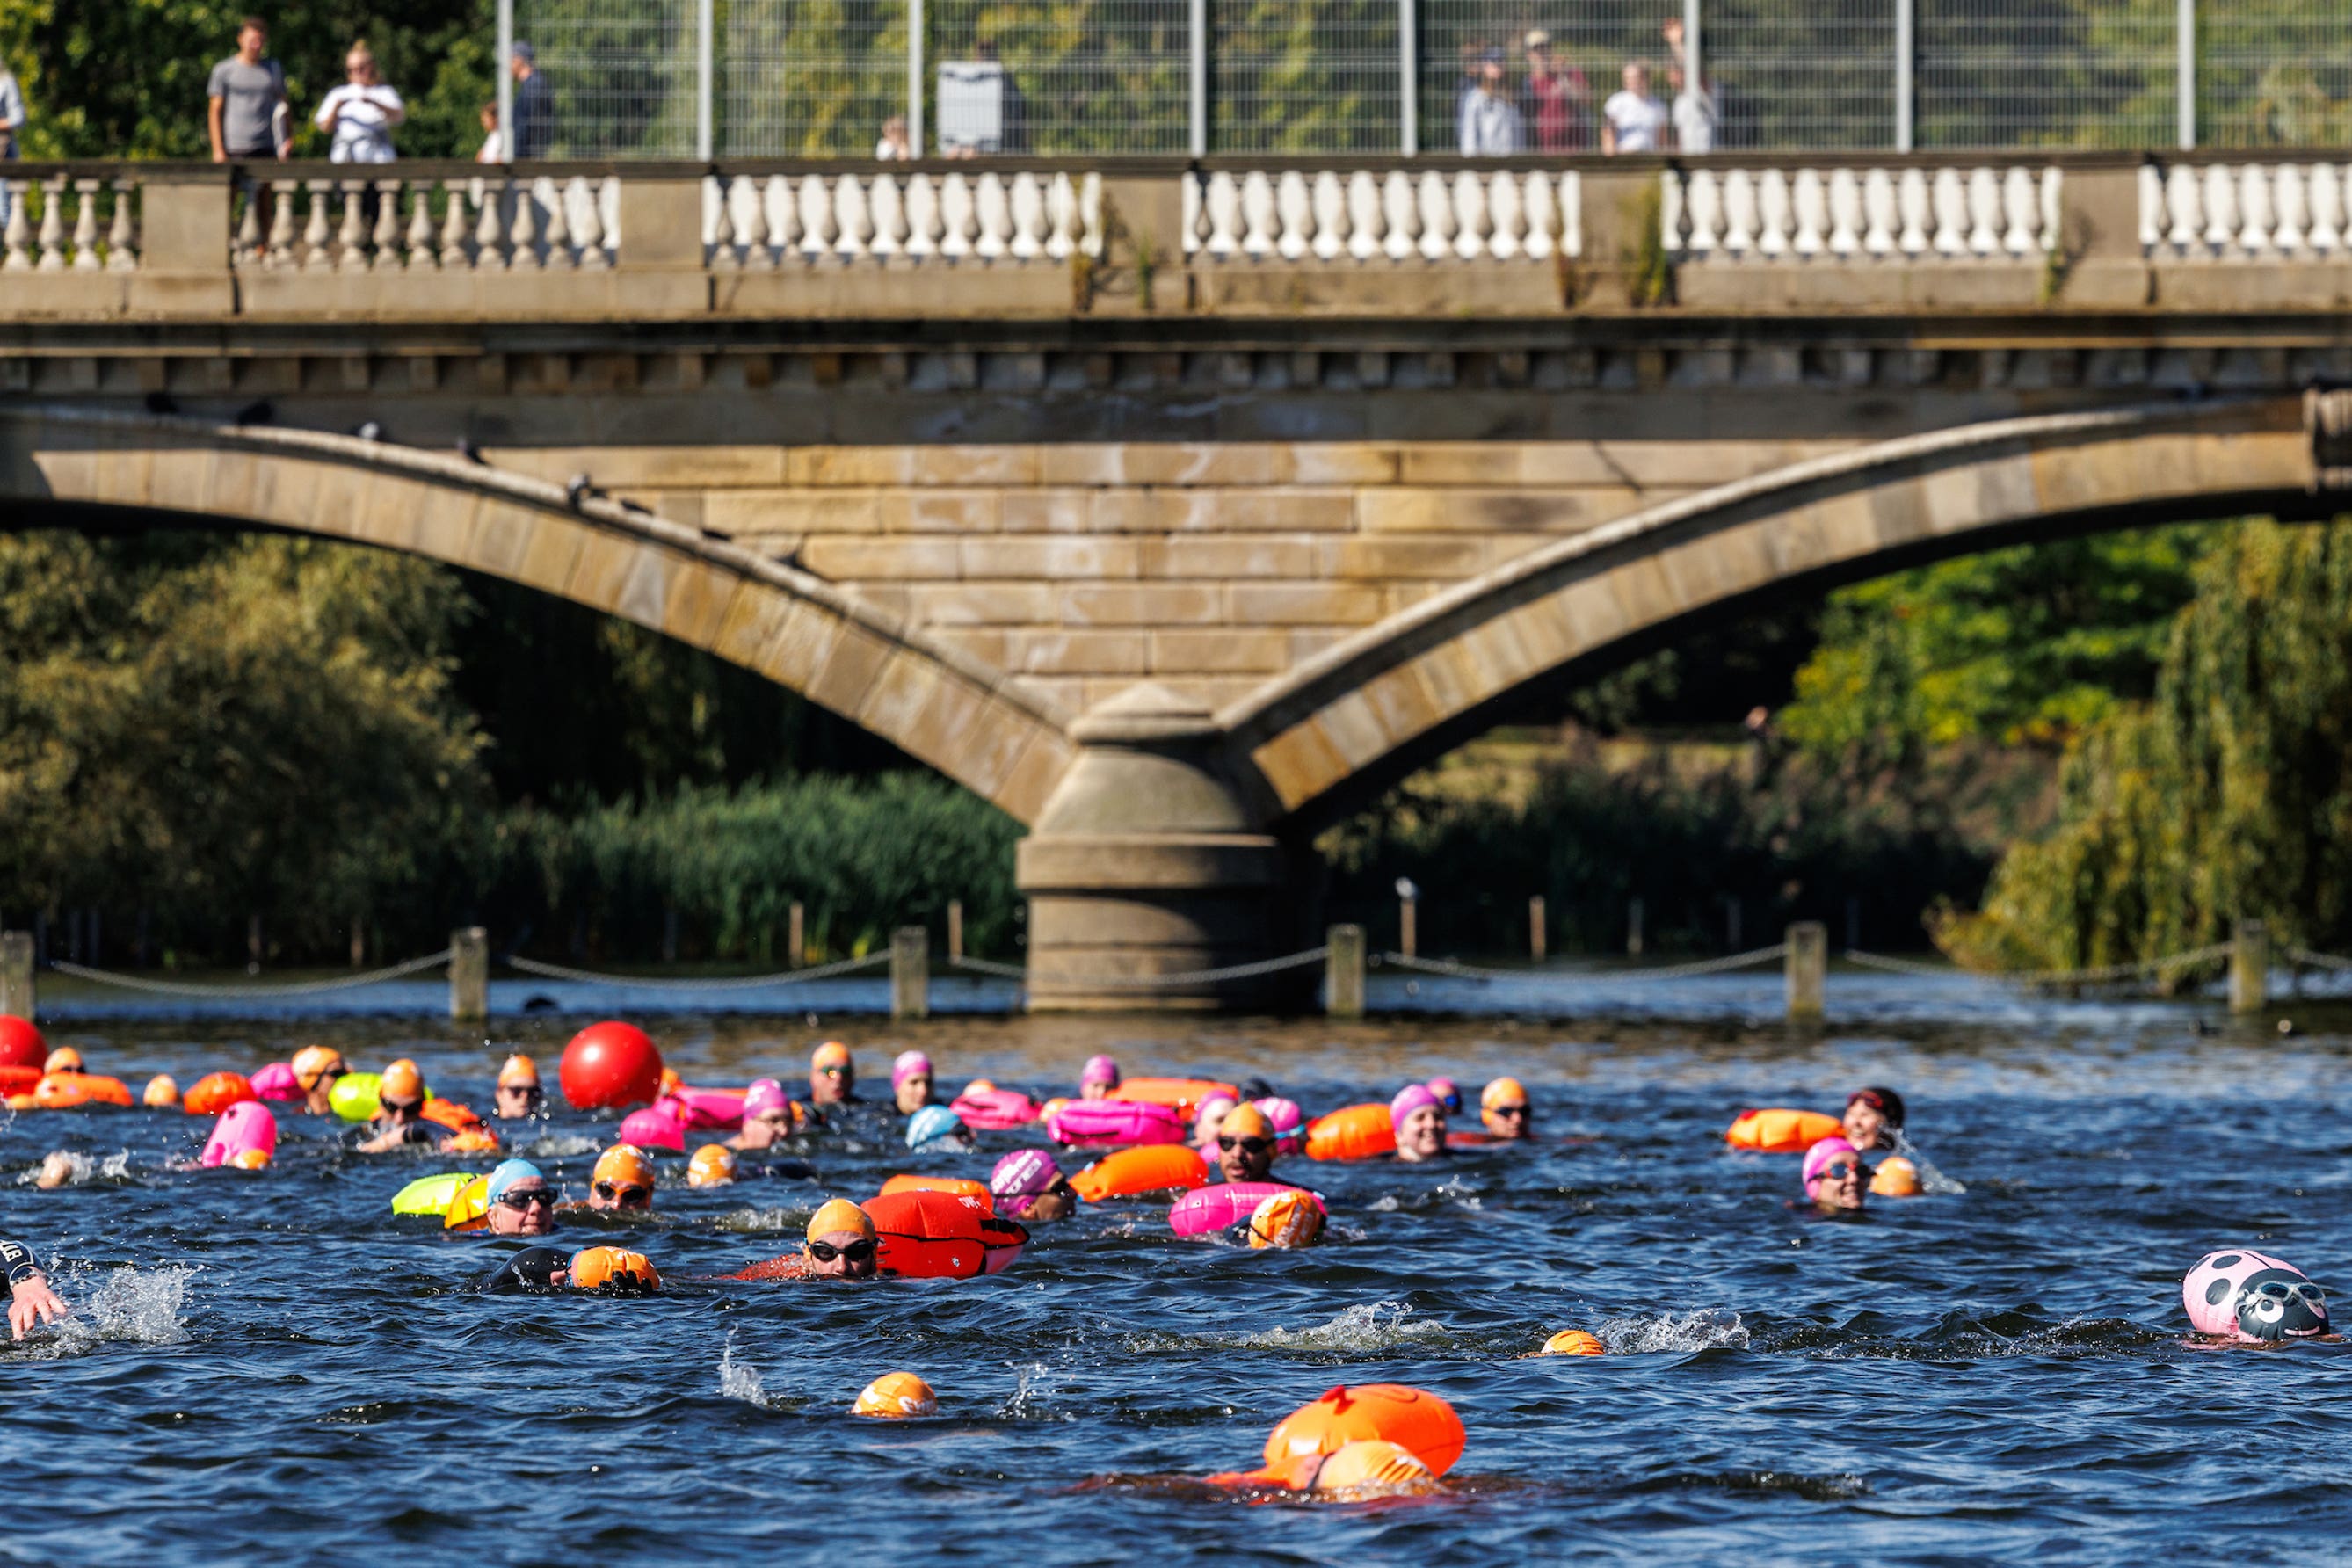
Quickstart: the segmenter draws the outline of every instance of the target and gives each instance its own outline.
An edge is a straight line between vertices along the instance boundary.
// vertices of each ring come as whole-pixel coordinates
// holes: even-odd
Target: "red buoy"
[[[635,1026],[613,1019],[592,1025],[576,1035],[565,1047],[560,1063],[560,1079],[565,1099],[575,1109],[618,1109],[652,1102],[659,1093],[663,1070],[662,1056],[649,1037]]]
[[[31,1022],[11,1015],[0,1015],[0,1066],[40,1068],[45,1065],[49,1047],[40,1031]]]

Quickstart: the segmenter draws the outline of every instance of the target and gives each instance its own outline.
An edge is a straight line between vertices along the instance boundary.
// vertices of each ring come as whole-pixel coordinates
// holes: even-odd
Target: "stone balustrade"
[[[619,241],[619,176],[519,177],[499,170],[458,177],[362,176],[248,176],[240,179],[230,258],[238,269],[359,272],[402,270],[503,271],[601,269],[612,266]]]
[[[2,182],[7,194],[5,228],[0,228],[0,272],[129,271],[138,268],[137,228],[134,212],[137,181],[127,172],[102,178],[60,172],[37,178],[10,176]]]
[[[1105,238],[1101,175],[1085,170],[887,173],[719,174],[704,178],[704,246],[713,269],[769,269],[786,263],[923,261],[998,263],[1065,262],[1074,255],[1101,256]]]
[[[2174,162],[2157,160],[2139,169],[2140,239],[2145,253],[2153,258],[2199,261],[2246,258],[2274,260],[2342,258],[2352,253],[2352,166],[2342,163]]]
[[[2039,258],[2055,244],[2061,223],[2062,174],[2058,168],[1874,164],[1670,168],[1662,174],[1662,226],[1668,253],[1677,259],[1705,262],[1826,259],[1843,262],[1927,262],[1941,258]]]
[[[1184,252],[1213,261],[1423,262],[1543,260],[1582,253],[1580,176],[1574,169],[1391,169],[1189,171],[1182,176]]]

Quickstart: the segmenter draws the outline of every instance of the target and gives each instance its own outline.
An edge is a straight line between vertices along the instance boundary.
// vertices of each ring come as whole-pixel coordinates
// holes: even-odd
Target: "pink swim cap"
[[[1396,1095],[1390,1105],[1392,1125],[1400,1127],[1412,1113],[1423,1107],[1434,1107],[1444,1111],[1443,1102],[1426,1085],[1416,1083],[1409,1085]]]
[[[1859,1160],[1860,1154],[1852,1142],[1842,1136],[1832,1135],[1813,1144],[1805,1154],[1801,1173],[1801,1185],[1809,1195],[1811,1186],[1823,1169],[1836,1158],[1845,1155]]]
[[[762,1079],[751,1083],[745,1093],[742,1114],[747,1120],[767,1112],[789,1110],[789,1100],[780,1082],[772,1079]]]
[[[890,1080],[894,1089],[908,1078],[916,1076],[935,1077],[932,1062],[922,1051],[908,1049],[898,1054],[892,1065]]]
[[[1061,1175],[1057,1163],[1049,1153],[1034,1148],[1016,1151],[1002,1157],[993,1168],[990,1180],[990,1190],[1000,1201],[1000,1208],[1006,1216],[1016,1217],[1027,1212],[1034,1199],[1048,1191]]]
[[[1121,1082],[1121,1071],[1116,1061],[1108,1055],[1097,1055],[1088,1058],[1081,1072],[1080,1084],[1097,1082],[1115,1087]]]
[[[1447,1077],[1437,1077],[1428,1080],[1426,1086],[1445,1108],[1450,1115],[1460,1110],[1462,1107],[1462,1096],[1455,1081]]]

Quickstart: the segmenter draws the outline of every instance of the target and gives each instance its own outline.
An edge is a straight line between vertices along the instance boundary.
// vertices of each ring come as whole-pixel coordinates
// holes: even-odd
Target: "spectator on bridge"
[[[1622,67],[1622,88],[1603,104],[1602,151],[1611,155],[1649,153],[1662,151],[1670,123],[1667,108],[1651,94],[1649,68],[1645,64],[1635,60]]]
[[[479,120],[484,134],[484,140],[476,155],[476,162],[485,164],[497,164],[504,162],[506,158],[503,135],[499,127],[497,104],[493,101],[482,105]]]
[[[908,123],[904,116],[893,115],[885,120],[874,155],[877,161],[907,161],[914,156],[908,136]]]
[[[285,75],[279,64],[265,55],[268,39],[267,25],[257,16],[246,16],[239,26],[236,53],[215,65],[208,82],[208,127],[214,162],[287,158],[291,148],[285,126],[289,108]]]
[[[1682,19],[1676,16],[1666,21],[1662,30],[1668,51],[1668,78],[1670,110],[1678,152],[1702,154],[1714,151],[1722,141],[1722,95],[1717,80],[1702,71],[1697,89],[1688,87],[1688,57],[1684,46],[1685,33]]]
[[[15,161],[21,155],[17,133],[26,121],[26,105],[19,85],[13,73],[4,65],[0,65],[0,162]],[[0,225],[5,225],[8,215],[8,195],[5,183],[0,183]]]
[[[315,124],[331,136],[330,161],[336,163],[382,164],[396,161],[392,132],[405,120],[404,105],[397,90],[382,81],[372,48],[363,40],[353,43],[346,57],[347,82],[329,91],[316,113]]]
[[[548,158],[552,145],[554,110],[551,89],[545,76],[536,70],[534,46],[519,40],[511,46],[510,73],[515,83],[511,96],[513,119],[512,158],[519,161]]]
[[[1552,57],[1550,34],[1538,28],[1525,35],[1524,47],[1528,64],[1522,111],[1531,150],[1543,153],[1580,151],[1587,145],[1586,111],[1590,98],[1589,83],[1580,69],[1560,64]]]
[[[1505,92],[1503,55],[1499,49],[1489,49],[1480,57],[1476,87],[1462,102],[1459,125],[1459,151],[1465,157],[1492,157],[1515,155],[1522,150],[1523,128],[1520,114]]]

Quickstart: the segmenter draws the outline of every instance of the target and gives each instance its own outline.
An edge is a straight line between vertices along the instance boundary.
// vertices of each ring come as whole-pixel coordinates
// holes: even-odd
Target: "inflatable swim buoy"
[[[1070,1101],[1046,1121],[1047,1135],[1055,1142],[1067,1145],[1127,1145],[1182,1143],[1187,1140],[1188,1120],[1172,1108],[1150,1102],[1103,1100]]]
[[[994,1195],[986,1183],[976,1179],[901,1173],[893,1175],[883,1184],[878,1195],[885,1197],[910,1192],[934,1192],[971,1199],[985,1205],[990,1214],[994,1215]]]
[[[1892,1156],[1882,1163],[1875,1171],[1869,1190],[1873,1195],[1886,1197],[1910,1197],[1921,1195],[1923,1188],[1914,1162],[1901,1156]]]
[[[44,1075],[39,1066],[0,1066],[0,1096],[32,1095]]]
[[[56,1110],[81,1108],[91,1105],[132,1107],[136,1102],[127,1085],[118,1079],[76,1071],[45,1075],[35,1087],[33,1099],[36,1108]]]
[[[488,1228],[490,1202],[488,1195],[488,1176],[485,1174],[467,1180],[452,1196],[445,1211],[444,1223],[446,1230],[463,1232],[482,1230]]]
[[[379,1109],[381,1074],[370,1072],[348,1072],[336,1079],[330,1092],[331,1110],[345,1121],[362,1122],[372,1121]]]
[[[993,1131],[1013,1130],[1037,1121],[1041,1107],[1021,1091],[991,1088],[983,1089],[976,1083],[955,1099],[950,1108],[968,1127]]]
[[[450,1172],[420,1177],[404,1185],[392,1199],[391,1209],[395,1215],[445,1217],[459,1191],[471,1182],[487,1181],[485,1177],[460,1172]]]
[[[1200,1154],[1189,1146],[1176,1142],[1119,1149],[1069,1176],[1069,1186],[1090,1204],[1150,1193],[1202,1187],[1208,1181],[1207,1168]]]
[[[642,1147],[684,1152],[687,1126],[686,1107],[675,1098],[665,1096],[649,1107],[632,1111],[623,1118],[618,1131],[618,1141]]]
[[[1278,1423],[1267,1438],[1262,1469],[1208,1478],[1219,1484],[1309,1486],[1323,1459],[1352,1443],[1372,1441],[1393,1443],[1421,1461],[1433,1476],[1443,1476],[1458,1461],[1467,1438],[1459,1418],[1449,1403],[1431,1393],[1398,1384],[1338,1386]]]
[[[564,1098],[575,1110],[618,1109],[652,1102],[663,1092],[664,1063],[650,1037],[634,1025],[608,1019],[583,1029],[567,1044],[560,1060],[559,1076]]]
[[[878,1269],[882,1275],[912,1278],[972,1278],[1002,1270],[1016,1259],[1030,1236],[1018,1223],[997,1217],[979,1201],[950,1193],[902,1192],[875,1198],[862,1205],[875,1225],[879,1241]]]
[[[0,1065],[41,1069],[45,1066],[49,1049],[41,1031],[28,1020],[13,1015],[0,1015]]]
[[[745,1089],[697,1089],[681,1086],[667,1092],[664,1098],[684,1107],[686,1128],[740,1131],[744,1114]]]
[[[1258,1205],[1270,1196],[1289,1192],[1304,1193],[1320,1209],[1326,1207],[1321,1195],[1285,1184],[1267,1182],[1217,1183],[1201,1187],[1177,1199],[1168,1216],[1172,1231],[1181,1236],[1192,1237],[1222,1231],[1249,1221]]]
[[[1283,1153],[1301,1153],[1305,1149],[1307,1119],[1302,1109],[1296,1101],[1281,1097],[1265,1097],[1251,1102],[1265,1116],[1275,1131],[1276,1150]]]
[[[2182,1286],[2183,1303],[2192,1325],[2201,1333],[2248,1342],[2273,1343],[2289,1340],[2324,1336],[2330,1331],[2324,1294],[2300,1270],[2281,1258],[2243,1248],[2209,1253],[2186,1274]]]
[[[255,1096],[265,1100],[295,1100],[303,1099],[306,1093],[295,1074],[290,1062],[268,1063],[252,1076],[250,1082]]]
[[[256,1100],[259,1098],[252,1083],[242,1075],[229,1071],[215,1071],[205,1076],[189,1089],[184,1098],[185,1110],[192,1115],[216,1115],[233,1104]]]
[[[1146,1077],[1127,1079],[1111,1088],[1105,1100],[1165,1106],[1175,1110],[1188,1124],[1196,1115],[1202,1102],[1217,1096],[1237,1102],[1241,1097],[1237,1086],[1214,1080]]]
[[[1777,1108],[1743,1110],[1726,1132],[1726,1142],[1734,1147],[1771,1153],[1802,1153],[1822,1139],[1842,1134],[1843,1123],[1839,1118],[1818,1112]]]
[[[1306,1131],[1306,1152],[1310,1159],[1331,1161],[1356,1161],[1394,1154],[1396,1147],[1394,1130],[1389,1106],[1383,1102],[1349,1106],[1309,1121]]]
[[[274,1154],[278,1135],[276,1121],[269,1110],[256,1100],[234,1102],[223,1110],[200,1155],[199,1165],[208,1168],[230,1163],[249,1169],[264,1167]]]

